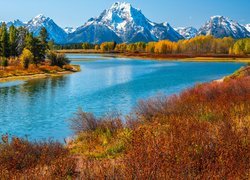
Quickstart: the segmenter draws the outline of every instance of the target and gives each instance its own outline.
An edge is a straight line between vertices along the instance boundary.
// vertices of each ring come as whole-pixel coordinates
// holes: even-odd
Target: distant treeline
[[[144,52],[148,53],[167,54],[224,54],[243,55],[250,54],[250,38],[236,40],[230,37],[218,38],[211,36],[198,36],[188,40],[181,40],[177,42],[172,42],[168,40],[164,40],[157,42],[149,42],[147,43],[143,42],[139,42],[127,44],[126,43],[118,44],[115,42],[105,42],[101,44],[93,44],[87,43],[79,44],[57,45],[54,46],[55,49],[79,49],[90,50],[90,49],[103,52],[110,52],[133,53],[137,53]]]

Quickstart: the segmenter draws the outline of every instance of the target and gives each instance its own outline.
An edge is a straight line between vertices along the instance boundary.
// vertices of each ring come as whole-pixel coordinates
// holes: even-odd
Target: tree
[[[11,27],[10,25],[9,32],[9,36],[10,52],[10,56],[17,56],[17,52],[18,34],[17,30],[13,24]]]
[[[49,38],[48,33],[45,27],[43,27],[40,32],[39,37],[40,40],[42,44],[47,45],[48,41]]]
[[[155,46],[156,42],[149,42],[146,46],[146,50],[145,48],[146,52],[150,53],[154,53],[155,51]]]
[[[4,58],[3,56],[1,64],[3,67],[4,68],[8,66],[8,60],[5,56]]]
[[[9,57],[9,37],[6,24],[4,23],[2,23],[1,30],[0,45],[0,55],[3,57]]]
[[[24,69],[28,69],[30,62],[33,62],[34,57],[31,51],[30,50],[25,48],[22,53],[20,57],[21,64]]]
[[[95,45],[95,50],[100,50],[100,45],[96,44],[98,45]]]
[[[84,49],[85,50],[90,49],[90,44],[88,43],[83,43],[82,45],[82,49]]]
[[[231,53],[234,54],[239,55],[243,55],[250,54],[250,38],[245,38],[247,39],[241,39],[237,41],[236,42],[233,47]]]
[[[31,51],[34,56],[33,62],[31,62],[37,65],[40,63],[45,61],[45,58],[46,52],[44,48],[44,43],[43,45],[39,38],[33,37],[33,33],[27,33],[26,37],[25,38],[25,48],[26,48]]]
[[[17,54],[18,56],[22,54],[20,53],[22,53],[24,48],[25,48],[25,39],[28,32],[27,29],[26,29],[23,27],[19,27],[17,31],[18,31],[17,46]]]
[[[48,48],[49,50],[53,50],[55,47],[54,48],[55,44],[54,46],[54,41],[52,40],[51,39],[48,43]]]
[[[114,50],[116,46],[116,42],[105,42],[101,44],[100,48],[103,52],[107,52],[112,51]]]
[[[44,58],[46,53],[46,52],[48,48],[48,40],[49,38],[48,33],[46,29],[46,28],[43,27],[40,32],[39,36],[40,44],[40,49],[41,47],[40,52],[42,54],[44,54]]]

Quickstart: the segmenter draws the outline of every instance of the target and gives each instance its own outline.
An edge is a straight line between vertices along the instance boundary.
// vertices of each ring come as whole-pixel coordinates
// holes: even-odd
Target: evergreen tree
[[[17,29],[12,25],[9,29],[9,38],[10,52],[10,56],[17,56],[17,48],[18,36]]]
[[[42,44],[46,44],[47,46],[48,40],[48,33],[46,29],[46,28],[43,27],[40,32],[39,37],[40,40]]]
[[[31,52],[34,56],[33,62],[30,62],[37,65],[45,60],[45,52],[46,54],[44,47],[44,46],[40,40],[41,39],[39,39],[35,37],[34,38],[32,33],[28,33],[25,38],[25,48],[31,51]]]
[[[9,37],[6,24],[4,23],[2,23],[1,31],[0,44],[0,55],[3,57],[9,57]]]
[[[40,43],[40,45],[38,41],[38,43],[40,48],[40,52],[39,52],[41,60],[44,60],[45,59],[46,51],[47,51],[49,47],[48,46],[48,40],[49,38],[48,33],[46,29],[46,28],[43,27],[40,32],[39,37]]]

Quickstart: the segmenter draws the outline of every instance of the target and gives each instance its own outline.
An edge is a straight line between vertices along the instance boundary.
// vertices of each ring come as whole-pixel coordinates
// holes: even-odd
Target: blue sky
[[[126,0],[135,7],[141,9],[145,16],[155,22],[169,22],[173,27],[186,26],[193,26],[197,28],[201,26],[210,16],[217,15],[222,15],[230,17],[232,19],[244,24],[250,23],[250,0],[197,0]],[[38,14],[43,14],[52,18],[59,25],[63,27],[68,26],[76,27],[82,25],[91,17],[96,17],[105,9],[110,7],[116,0],[1,0],[0,5],[0,21],[8,21],[16,19],[27,21]]]

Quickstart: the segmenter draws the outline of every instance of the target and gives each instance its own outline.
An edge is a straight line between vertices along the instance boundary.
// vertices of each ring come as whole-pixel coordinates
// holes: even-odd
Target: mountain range
[[[118,43],[123,43],[121,42],[129,43],[141,41],[145,42],[163,40],[177,41],[183,39],[189,39],[199,35],[212,35],[219,38],[224,37],[232,37],[236,39],[250,37],[250,24],[242,25],[235,21],[223,16],[213,16],[199,29],[192,27],[173,28],[168,22],[158,23],[153,22],[144,16],[141,10],[133,7],[131,4],[127,3],[115,2],[110,8],[105,10],[96,18],[91,18],[84,24],[76,29],[71,27],[62,28],[55,23],[52,19],[43,15],[39,15],[27,22],[23,22],[19,20],[16,20],[12,22],[6,22],[8,28],[12,25],[18,27],[22,26],[25,27],[36,36],[38,35],[42,27],[46,28],[49,34],[49,38],[54,40],[57,44],[78,43],[86,42],[93,43],[101,43],[107,41],[115,41]]]

